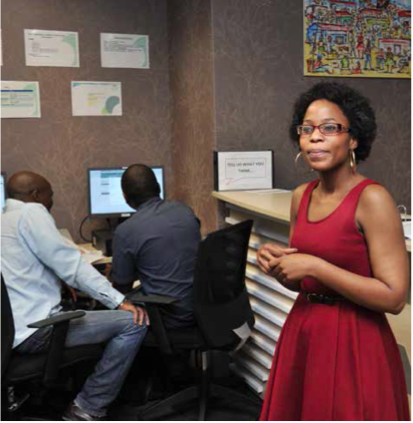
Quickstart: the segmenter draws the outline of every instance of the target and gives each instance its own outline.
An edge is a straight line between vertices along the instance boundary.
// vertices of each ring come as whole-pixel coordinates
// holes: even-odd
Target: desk
[[[260,245],[267,242],[275,242],[282,245],[289,245],[290,208],[292,193],[280,190],[263,192],[246,191],[232,192],[212,192],[213,197],[224,202],[226,213],[225,221],[231,225],[247,219],[254,219],[254,224],[249,245],[248,260],[246,272],[246,284],[250,297],[250,302],[256,319],[256,323],[250,339],[235,357],[235,364],[233,370],[245,379],[248,384],[259,394],[263,394],[268,379],[275,347],[284,323],[297,295],[298,294],[288,290],[260,271],[257,265],[256,254]],[[411,307],[409,303],[399,316],[389,315],[389,321],[399,344],[403,345],[406,349],[410,360],[411,338],[410,332],[411,322]],[[407,250],[411,252],[411,242],[407,241],[406,246]]]
[[[103,256],[101,251],[96,249],[91,243],[77,244],[76,245],[70,233],[67,229],[63,228],[58,230],[62,236],[67,244],[76,248],[83,254],[86,261],[91,264],[95,265],[108,264],[112,262],[112,258]],[[102,255],[100,259],[99,255]]]
[[[86,243],[84,244],[79,244],[78,246],[83,249],[93,254],[93,253],[97,253],[101,251],[96,249],[95,248],[91,243]],[[93,265],[108,264],[110,264],[112,261],[112,257],[101,256],[103,257],[99,259],[92,262]]]

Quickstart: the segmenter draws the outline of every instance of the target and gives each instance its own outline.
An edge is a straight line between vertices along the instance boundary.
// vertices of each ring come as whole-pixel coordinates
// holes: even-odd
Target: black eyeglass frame
[[[351,128],[346,126],[339,123],[322,123],[324,124],[316,125],[297,125],[297,131],[298,135],[303,136],[307,136],[312,135],[315,129],[317,128],[322,134],[327,136],[332,135],[336,135],[343,132],[350,132]],[[324,127],[329,125],[332,125],[337,126],[338,130],[332,133],[325,133],[324,131]],[[305,134],[307,133],[302,133],[301,130],[304,127],[311,127],[313,128],[311,133]]]

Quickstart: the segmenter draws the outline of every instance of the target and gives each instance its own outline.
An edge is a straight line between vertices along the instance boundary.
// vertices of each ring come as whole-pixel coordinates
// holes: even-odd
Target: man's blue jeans
[[[107,343],[104,352],[93,373],[87,380],[82,390],[75,399],[75,403],[86,412],[97,417],[101,417],[105,415],[110,404],[116,397],[120,390],[147,331],[146,326],[133,323],[133,314],[127,311],[114,310],[110,311],[87,311],[85,316],[71,321],[69,327],[65,347],[73,347],[88,344]],[[49,342],[52,328],[48,327],[37,331],[20,345],[15,348],[18,353],[37,353],[45,350]]]

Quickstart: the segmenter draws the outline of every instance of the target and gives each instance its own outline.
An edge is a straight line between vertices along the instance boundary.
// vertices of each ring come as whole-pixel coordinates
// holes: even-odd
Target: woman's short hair
[[[348,119],[352,135],[358,142],[358,146],[355,150],[356,158],[357,162],[365,160],[369,156],[372,145],[376,135],[376,123],[374,111],[370,104],[369,100],[356,90],[344,84],[331,82],[321,82],[318,83],[302,94],[294,104],[293,115],[290,130],[290,136],[295,144],[299,144],[299,136],[297,132],[297,126],[302,124],[306,112],[311,103],[317,100],[325,99],[337,105]]]

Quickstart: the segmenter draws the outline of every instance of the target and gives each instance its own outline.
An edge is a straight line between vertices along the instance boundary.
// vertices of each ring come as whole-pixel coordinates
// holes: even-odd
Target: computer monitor
[[[124,199],[121,187],[121,178],[127,167],[119,167],[117,168],[92,168],[88,169],[89,192],[89,215],[97,217],[127,217],[136,211],[129,207]],[[161,190],[160,197],[164,200],[164,171],[163,167],[152,167]]]
[[[1,198],[0,197],[1,202],[0,207],[1,205],[1,212],[3,213],[5,205],[6,197],[6,183],[7,179],[6,174],[5,172],[1,172],[0,194]]]

